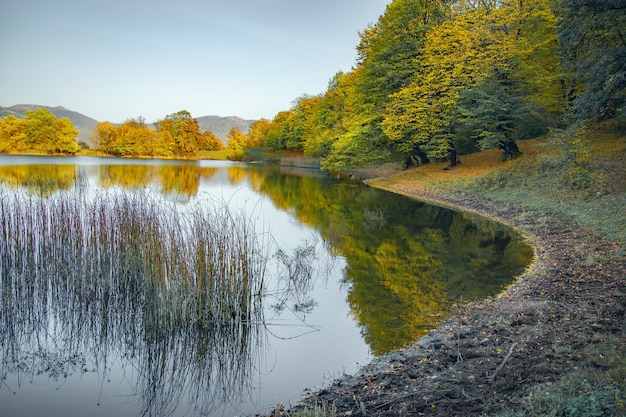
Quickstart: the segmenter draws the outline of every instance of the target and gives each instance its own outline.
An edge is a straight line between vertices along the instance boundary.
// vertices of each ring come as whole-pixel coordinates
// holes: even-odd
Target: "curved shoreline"
[[[376,358],[354,375],[345,375],[319,391],[310,393],[292,410],[313,409],[323,404],[333,406],[338,416],[457,415],[479,415],[517,408],[532,391],[543,384],[555,384],[564,374],[574,371],[585,358],[584,348],[596,340],[626,333],[626,277],[618,271],[626,271],[626,262],[613,254],[619,245],[607,241],[597,232],[588,230],[558,214],[533,212],[516,204],[495,202],[481,196],[421,189],[406,181],[390,181],[387,177],[367,181],[368,185],[431,203],[481,215],[512,226],[529,239],[537,255],[530,268],[496,298],[459,306],[450,318],[409,347]]]

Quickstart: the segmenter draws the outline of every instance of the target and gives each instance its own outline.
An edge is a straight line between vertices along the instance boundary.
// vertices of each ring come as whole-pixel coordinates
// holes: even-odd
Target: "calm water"
[[[137,328],[137,320],[129,313],[105,322],[87,312],[60,311],[35,321],[30,318],[40,305],[9,309],[8,278],[2,275],[0,331],[0,401],[3,415],[124,416],[151,415],[220,416],[243,415],[266,410],[278,402],[296,402],[304,389],[315,388],[343,373],[351,373],[374,356],[409,344],[439,323],[458,299],[471,300],[495,295],[529,264],[533,250],[508,229],[485,219],[428,205],[382,191],[334,180],[315,171],[211,161],[187,162],[108,159],[0,156],[0,180],[6,193],[27,193],[38,198],[96,190],[147,190],[161,195],[182,212],[194,204],[225,204],[247,213],[259,235],[271,236],[272,245],[267,268],[270,279],[261,297],[263,306],[257,323],[247,322],[235,330],[157,329]],[[293,282],[279,278],[288,270],[302,268],[307,279]],[[69,283],[54,291],[61,295],[76,292]]]

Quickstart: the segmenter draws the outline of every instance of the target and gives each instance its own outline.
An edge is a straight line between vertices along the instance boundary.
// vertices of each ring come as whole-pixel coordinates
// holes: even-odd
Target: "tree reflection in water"
[[[0,397],[22,384],[15,406],[24,407],[32,402],[26,383],[51,377],[68,386],[83,378],[92,380],[84,392],[92,393],[99,377],[103,402],[118,394],[107,381],[120,379],[134,385],[125,402],[137,401],[137,410],[147,415],[225,413],[228,401],[245,403],[252,392],[265,402],[275,394],[267,389],[280,384],[281,394],[316,383],[319,370],[350,363],[357,349],[362,349],[362,359],[408,345],[440,323],[458,300],[474,300],[497,294],[527,267],[535,252],[510,228],[466,213],[452,211],[375,190],[334,181],[315,170],[287,170],[276,166],[216,164],[194,170],[149,163],[149,170],[129,164],[127,174],[115,163],[51,169],[32,160],[28,168],[0,167],[0,178],[6,190],[0,192],[0,314]],[[280,250],[269,234],[254,232],[249,216],[226,209],[222,201],[206,205],[206,194],[227,196],[229,202],[246,205],[250,198],[271,201],[270,213],[279,220],[276,238],[293,249]],[[317,333],[292,345],[275,342],[313,331]],[[33,179],[39,165],[44,173],[74,180]],[[46,399],[55,384],[44,381],[46,387],[31,398]],[[302,230],[307,230],[315,240],[296,247]],[[327,274],[321,264],[329,259],[342,267]],[[262,375],[260,365],[290,364]],[[323,276],[330,277],[329,291],[314,281]],[[91,199],[68,197],[75,191],[89,193]],[[280,362],[272,358],[280,345]],[[81,378],[63,379],[69,374],[80,374]],[[286,225],[294,218],[299,226]]]
[[[262,355],[265,333],[262,303],[265,292],[265,275],[272,245],[268,234],[259,234],[246,214],[231,211],[226,204],[196,204],[181,212],[174,205],[147,192],[101,192],[93,196],[65,193],[43,198],[29,196],[24,193],[0,191],[0,303],[1,383],[11,390],[42,375],[61,381],[72,375],[95,372],[102,383],[109,378],[114,361],[121,357],[123,372],[136,375],[135,396],[142,415],[172,415],[181,407],[193,407],[195,414],[207,414],[215,408],[246,395],[251,374]],[[283,252],[277,252],[290,274],[289,281],[306,269],[306,256],[293,260]],[[305,286],[283,292],[280,297],[296,293],[295,289],[307,291]]]

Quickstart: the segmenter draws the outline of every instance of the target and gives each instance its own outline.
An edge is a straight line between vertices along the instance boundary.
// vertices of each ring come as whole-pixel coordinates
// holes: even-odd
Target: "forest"
[[[401,159],[407,166],[448,159],[450,169],[459,161],[459,155],[491,148],[501,149],[505,160],[519,156],[518,140],[535,137],[576,123],[623,117],[626,79],[626,3],[618,0],[481,0],[394,0],[377,22],[361,31],[356,65],[349,73],[336,73],[322,95],[299,97],[290,109],[278,113],[271,122],[261,120],[263,143],[276,149],[302,150],[306,156],[321,158],[323,170],[331,171]]]
[[[618,0],[393,0],[376,22],[361,30],[356,63],[349,72],[339,72],[332,76],[325,92],[317,95],[303,95],[295,99],[291,108],[278,112],[272,120],[261,119],[254,122],[249,132],[231,131],[228,138],[229,158],[244,159],[247,148],[268,147],[276,151],[293,150],[321,160],[322,169],[332,171],[402,160],[405,167],[446,160],[450,169],[460,162],[460,156],[491,148],[500,148],[504,159],[513,159],[521,154],[517,142],[580,123],[623,118],[626,92],[626,3]],[[196,119],[187,111],[181,110],[149,125],[142,119],[130,119],[118,126],[104,121],[95,127],[92,138],[98,151],[108,155],[188,158],[207,157],[207,152],[220,151],[224,145],[209,131],[201,132]],[[19,119],[10,116],[0,119],[0,153],[35,152],[47,154],[74,154],[81,151],[75,140],[77,132],[66,118],[58,120],[43,109]]]

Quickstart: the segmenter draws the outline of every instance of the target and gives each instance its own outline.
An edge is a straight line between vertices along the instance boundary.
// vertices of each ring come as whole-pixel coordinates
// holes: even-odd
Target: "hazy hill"
[[[78,140],[90,143],[91,132],[98,122],[98,121],[82,114],[65,108],[61,106],[51,107],[39,105],[30,105],[20,104],[15,106],[5,107],[0,106],[0,117],[4,117],[11,115],[20,118],[24,118],[27,111],[36,110],[43,108],[48,110],[57,118],[67,117],[80,132]],[[208,130],[212,132],[221,140],[226,144],[228,134],[233,127],[235,127],[244,133],[248,133],[251,124],[254,120],[245,120],[236,116],[221,117],[212,115],[197,118],[201,131]]]
[[[224,142],[226,142],[227,137],[232,128],[235,127],[244,134],[248,133],[250,126],[253,122],[253,120],[247,120],[234,116],[223,117],[217,116],[203,116],[197,118],[201,131],[208,130]]]
[[[27,111],[37,110],[43,108],[49,111],[57,118],[67,118],[71,121],[75,128],[80,131],[78,142],[83,141],[89,143],[91,133],[98,121],[77,112],[69,110],[61,106],[51,107],[39,105],[30,105],[21,104],[8,107],[0,107],[0,117],[5,117],[9,115],[12,115],[19,118],[24,118]]]

